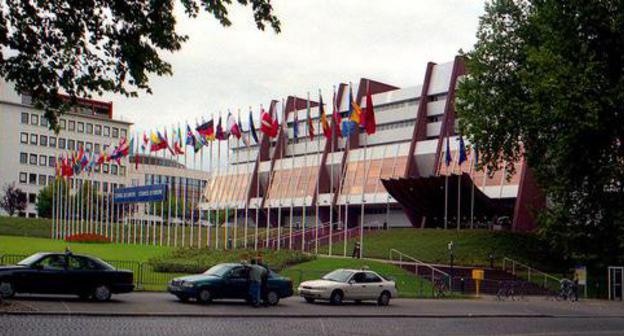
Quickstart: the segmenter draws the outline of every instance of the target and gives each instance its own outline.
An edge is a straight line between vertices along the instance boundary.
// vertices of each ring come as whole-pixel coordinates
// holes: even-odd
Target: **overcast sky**
[[[191,37],[178,53],[161,55],[173,65],[173,75],[164,77],[151,76],[152,95],[142,94],[136,99],[110,95],[104,98],[113,101],[115,117],[134,122],[138,129],[166,126],[185,121],[191,122],[230,109],[234,112],[239,108],[246,112],[251,105],[256,112],[261,104],[267,105],[271,99],[280,99],[289,95],[305,96],[308,90],[314,95],[322,88],[326,101],[330,99],[332,85],[342,82],[356,81],[363,76],[401,87],[413,86],[422,83],[426,62],[432,61],[440,63],[452,60],[460,48],[467,50],[474,44],[478,18],[483,10],[483,1],[470,0],[273,0],[274,11],[282,23],[282,33],[276,35],[272,30],[260,31],[256,29],[250,8],[233,5],[231,13],[232,26],[225,28],[210,16],[203,15],[195,19],[186,18],[178,6],[178,31]]]

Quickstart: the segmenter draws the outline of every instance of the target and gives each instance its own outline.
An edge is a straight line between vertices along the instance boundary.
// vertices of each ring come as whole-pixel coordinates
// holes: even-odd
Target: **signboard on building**
[[[167,184],[156,184],[154,185],[148,185],[135,187],[131,187],[115,189],[113,193],[113,199],[115,203],[137,203],[156,202],[165,201],[167,194]]]

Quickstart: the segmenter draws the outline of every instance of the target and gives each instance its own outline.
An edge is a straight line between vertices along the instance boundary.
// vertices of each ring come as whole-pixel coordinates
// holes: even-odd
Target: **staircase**
[[[516,295],[548,295],[553,293],[558,287],[559,283],[559,279],[523,264],[514,261],[508,258],[505,258],[503,269],[491,268],[482,268],[484,271],[484,279],[481,283],[480,288],[481,293],[496,295],[501,286],[513,286]],[[450,287],[455,292],[470,294],[476,292],[476,284],[472,277],[472,271],[475,267],[454,266],[451,271],[450,265],[437,265],[425,263],[419,260],[392,248],[390,252],[390,262],[427,280],[437,280],[444,275],[452,279]],[[513,273],[508,270],[513,263]],[[530,274],[528,278],[523,276],[523,274]]]

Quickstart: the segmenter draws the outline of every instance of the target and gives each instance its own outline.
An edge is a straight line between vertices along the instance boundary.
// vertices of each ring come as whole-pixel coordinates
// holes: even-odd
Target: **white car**
[[[391,298],[395,298],[399,295],[394,281],[387,279],[375,272],[369,270],[339,269],[325,275],[319,280],[306,281],[301,283],[298,289],[299,295],[303,297],[308,303],[312,303],[316,300],[329,300],[329,302],[336,305],[340,304],[345,300],[354,300],[356,303],[364,300],[376,300],[378,305],[388,305]]]

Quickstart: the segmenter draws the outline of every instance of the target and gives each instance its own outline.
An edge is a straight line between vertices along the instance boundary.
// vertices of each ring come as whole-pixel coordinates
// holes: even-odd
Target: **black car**
[[[132,292],[134,288],[132,271],[118,270],[100,259],[88,256],[68,253],[38,253],[24,259],[13,266],[0,266],[0,295],[4,298],[12,297],[17,293],[60,294],[76,294],[82,299],[92,298],[97,301],[108,301],[112,294]]]
[[[216,265],[201,274],[187,276],[174,279],[168,284],[168,291],[176,296],[182,301],[186,301],[193,298],[202,303],[208,303],[215,299],[241,299],[250,300],[249,295],[249,267],[243,264],[237,263],[225,263]],[[277,305],[280,299],[292,296],[293,294],[292,281],[268,269],[266,300],[269,305]]]

